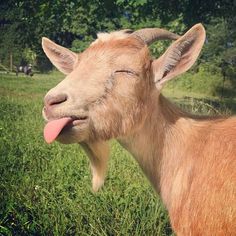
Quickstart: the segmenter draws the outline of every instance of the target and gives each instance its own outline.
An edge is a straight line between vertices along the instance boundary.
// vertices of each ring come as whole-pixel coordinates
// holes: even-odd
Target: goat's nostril
[[[67,99],[67,95],[65,94],[59,94],[55,96],[47,95],[45,98],[45,105],[47,106],[51,106],[60,104],[66,101]]]

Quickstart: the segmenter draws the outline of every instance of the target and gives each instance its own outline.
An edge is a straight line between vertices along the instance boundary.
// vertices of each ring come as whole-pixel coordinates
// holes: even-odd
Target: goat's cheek
[[[120,123],[119,125],[120,119],[120,117],[118,113],[111,109],[111,110],[102,109],[98,109],[95,113],[95,111],[91,114],[92,126],[93,133],[95,137],[101,139],[101,140],[105,140],[113,138],[117,136],[119,132],[120,128],[119,130]]]

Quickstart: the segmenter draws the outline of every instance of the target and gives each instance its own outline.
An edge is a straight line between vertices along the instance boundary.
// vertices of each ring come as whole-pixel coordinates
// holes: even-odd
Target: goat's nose
[[[46,107],[51,107],[51,106],[60,104],[66,102],[67,98],[68,98],[66,94],[59,94],[55,95],[46,95],[44,99],[44,103]]]

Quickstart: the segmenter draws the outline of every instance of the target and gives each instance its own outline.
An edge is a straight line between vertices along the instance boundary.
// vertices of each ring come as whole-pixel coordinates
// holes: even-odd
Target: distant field
[[[17,77],[13,75],[0,75],[0,168],[0,235],[92,235],[96,236],[115,235],[173,235],[169,223],[165,209],[134,161],[127,152],[122,149],[114,140],[111,144],[112,148],[108,177],[102,191],[96,194],[91,191],[91,179],[88,160],[79,145],[63,145],[56,143],[48,145],[44,142],[42,133],[44,124],[41,114],[43,97],[47,90],[57,84],[63,76],[57,72],[52,74],[36,75],[32,78],[24,77]],[[165,91],[173,100],[192,112],[209,114],[222,113],[236,113],[235,99],[221,101],[216,98],[203,99],[203,95],[194,95],[199,99],[181,97],[183,93],[170,88]]]

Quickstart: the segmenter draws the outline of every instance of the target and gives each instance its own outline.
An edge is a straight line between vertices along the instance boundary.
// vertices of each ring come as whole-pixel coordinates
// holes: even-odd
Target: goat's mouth
[[[71,116],[67,117],[64,117],[56,119],[50,120],[47,123],[44,128],[44,138],[47,143],[51,143],[55,140],[56,140],[59,135],[77,126],[82,126],[88,122],[88,116]]]

